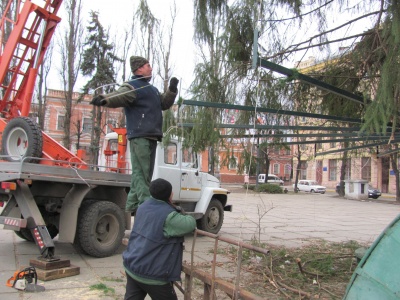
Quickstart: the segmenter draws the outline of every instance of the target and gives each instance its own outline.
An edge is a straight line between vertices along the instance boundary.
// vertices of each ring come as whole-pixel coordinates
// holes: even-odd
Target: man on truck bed
[[[94,97],[90,103],[97,106],[104,106],[112,108],[120,107],[124,107],[125,111],[127,127],[127,138],[129,139],[132,170],[132,174],[131,185],[126,204],[126,211],[130,212],[134,215],[139,205],[143,203],[146,198],[150,196],[149,189],[150,182],[153,174],[155,160],[157,141],[161,141],[163,135],[162,130],[163,119],[162,110],[166,110],[170,108],[174,102],[177,94],[178,79],[174,77],[171,78],[169,88],[166,93],[162,94],[152,85],[149,82],[152,76],[152,69],[147,59],[139,56],[131,56],[130,59],[131,70],[134,75],[130,81],[123,83],[117,91],[107,94],[98,95]]]
[[[183,244],[184,239],[183,236],[193,231],[196,226],[196,221],[192,216],[184,214],[172,204],[172,185],[167,181],[163,179],[157,179],[151,182],[150,189],[151,197],[144,202],[139,208],[129,240],[128,247],[123,253],[123,263],[127,276],[125,300],[135,300],[144,299],[148,293],[152,299],[163,300],[173,300],[177,299],[173,286],[173,281],[180,281],[182,266]]]

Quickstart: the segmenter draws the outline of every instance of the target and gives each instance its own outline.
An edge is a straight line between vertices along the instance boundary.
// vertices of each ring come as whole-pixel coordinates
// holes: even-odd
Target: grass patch
[[[104,291],[102,292],[106,295],[114,295],[115,293],[115,289],[113,288],[107,287],[104,283],[101,283],[93,285],[90,286],[90,290],[95,290]]]
[[[124,280],[120,278],[105,277],[101,277],[101,280],[111,282],[124,282]]]

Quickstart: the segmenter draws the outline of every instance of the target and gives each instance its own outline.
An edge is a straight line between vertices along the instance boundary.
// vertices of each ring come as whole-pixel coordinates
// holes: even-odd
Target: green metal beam
[[[395,153],[400,151],[400,148],[396,148],[398,149],[394,149],[383,152],[378,154],[377,156],[378,158],[389,155],[390,154]]]
[[[320,128],[320,130],[329,131],[345,131],[349,132],[353,131],[356,132],[360,130],[360,127],[339,127],[329,126],[325,127],[309,126],[295,126],[273,125],[254,125],[248,124],[250,125],[234,124],[216,124],[216,128],[227,128],[246,129],[273,130],[307,130],[311,130],[315,131],[316,129]],[[185,127],[194,127],[196,123],[179,123],[178,126]]]
[[[240,134],[219,135],[223,138],[233,137],[234,138],[264,138],[268,137],[281,138],[287,138],[291,137],[298,138],[303,138],[322,137],[320,138],[329,137],[350,137],[381,138],[390,138],[392,134],[382,135],[374,134],[372,135],[362,134],[355,132],[351,132],[349,133],[319,133],[317,134],[313,133],[307,134],[285,133],[280,134],[275,133],[271,134],[244,134],[238,135]],[[400,135],[396,134],[395,133],[395,137],[400,137]]]
[[[368,144],[357,146],[339,149],[337,150],[332,150],[323,152],[319,152],[315,154],[315,157],[330,154],[335,153],[342,152],[359,149],[365,148],[374,147],[387,144],[389,143],[387,141],[383,141],[383,142]],[[394,140],[390,142],[397,143],[400,141],[400,140]]]
[[[258,64],[262,67],[289,77],[293,77],[294,80],[299,80],[317,87],[321,89],[335,94],[342,97],[360,104],[365,104],[363,98],[350,92],[341,89],[306,75],[296,72],[292,70],[266,60],[261,58],[258,59]]]
[[[291,111],[290,110],[276,109],[261,107],[248,106],[220,103],[202,101],[188,100],[184,100],[183,105],[196,106],[208,107],[217,108],[237,110],[250,111],[254,112],[255,111],[262,113],[271,113],[283,115],[289,115],[293,116],[313,118],[318,119],[338,121],[344,122],[355,123],[362,123],[361,119],[343,117],[326,115],[311,113]]]
[[[302,141],[284,142],[285,145],[293,145],[310,144],[329,143],[335,143],[340,142],[338,143],[347,142],[369,142],[379,140],[383,140],[387,143],[389,139],[387,138],[375,138],[371,139],[359,138],[352,138],[354,139],[349,138],[347,139],[338,139],[320,140]]]

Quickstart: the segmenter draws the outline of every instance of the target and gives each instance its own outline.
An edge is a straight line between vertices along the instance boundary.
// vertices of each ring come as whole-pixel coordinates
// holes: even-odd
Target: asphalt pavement
[[[233,204],[233,212],[225,212],[225,220],[220,232],[221,236],[237,241],[249,242],[254,238],[272,246],[300,247],[319,239],[335,242],[342,242],[354,240],[367,245],[372,243],[386,227],[400,212],[400,205],[396,204],[395,199],[392,195],[384,194],[380,199],[363,201],[355,200],[349,200],[338,197],[334,192],[330,191],[324,195],[303,193],[272,194],[256,194],[251,191],[247,191],[240,186],[231,185],[226,187],[231,191],[229,195],[229,204]],[[48,281],[39,280],[39,284],[45,287],[45,292],[29,293],[5,286],[6,282],[18,268],[28,266],[30,260],[39,257],[39,252],[35,244],[22,240],[11,231],[5,230],[0,230],[0,256],[1,260],[0,277],[0,299],[4,300],[13,299],[30,299],[34,300],[51,299],[123,299],[125,288],[125,276],[123,271],[121,254],[126,247],[122,245],[115,255],[105,258],[94,258],[80,252],[70,244],[60,243],[55,239],[56,254],[63,259],[70,259],[71,265],[80,267],[80,274],[74,276]],[[210,262],[212,257],[213,240],[207,237],[197,237],[193,255],[195,263]],[[190,262],[193,236],[187,236],[185,243],[186,248],[183,259]],[[219,276],[223,277],[229,274],[220,271]],[[178,290],[179,299],[183,299]],[[130,235],[128,230],[125,235]]]

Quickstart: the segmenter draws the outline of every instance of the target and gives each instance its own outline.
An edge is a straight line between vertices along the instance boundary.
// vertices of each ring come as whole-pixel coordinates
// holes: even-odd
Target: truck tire
[[[212,198],[204,216],[201,219],[197,220],[197,228],[211,233],[216,234],[218,233],[223,223],[224,215],[224,211],[221,202],[216,199]]]
[[[23,158],[28,157],[24,162],[35,162],[35,158],[41,157],[42,153],[42,132],[38,125],[29,118],[27,117],[20,117],[11,120],[5,127],[2,137],[2,149],[1,153],[6,156],[5,159],[12,162],[19,161]]]
[[[79,213],[77,232],[78,244],[81,249],[88,254],[95,257],[105,257],[113,255],[121,244],[125,229],[124,211],[114,203],[107,201],[97,201],[81,206]]]

